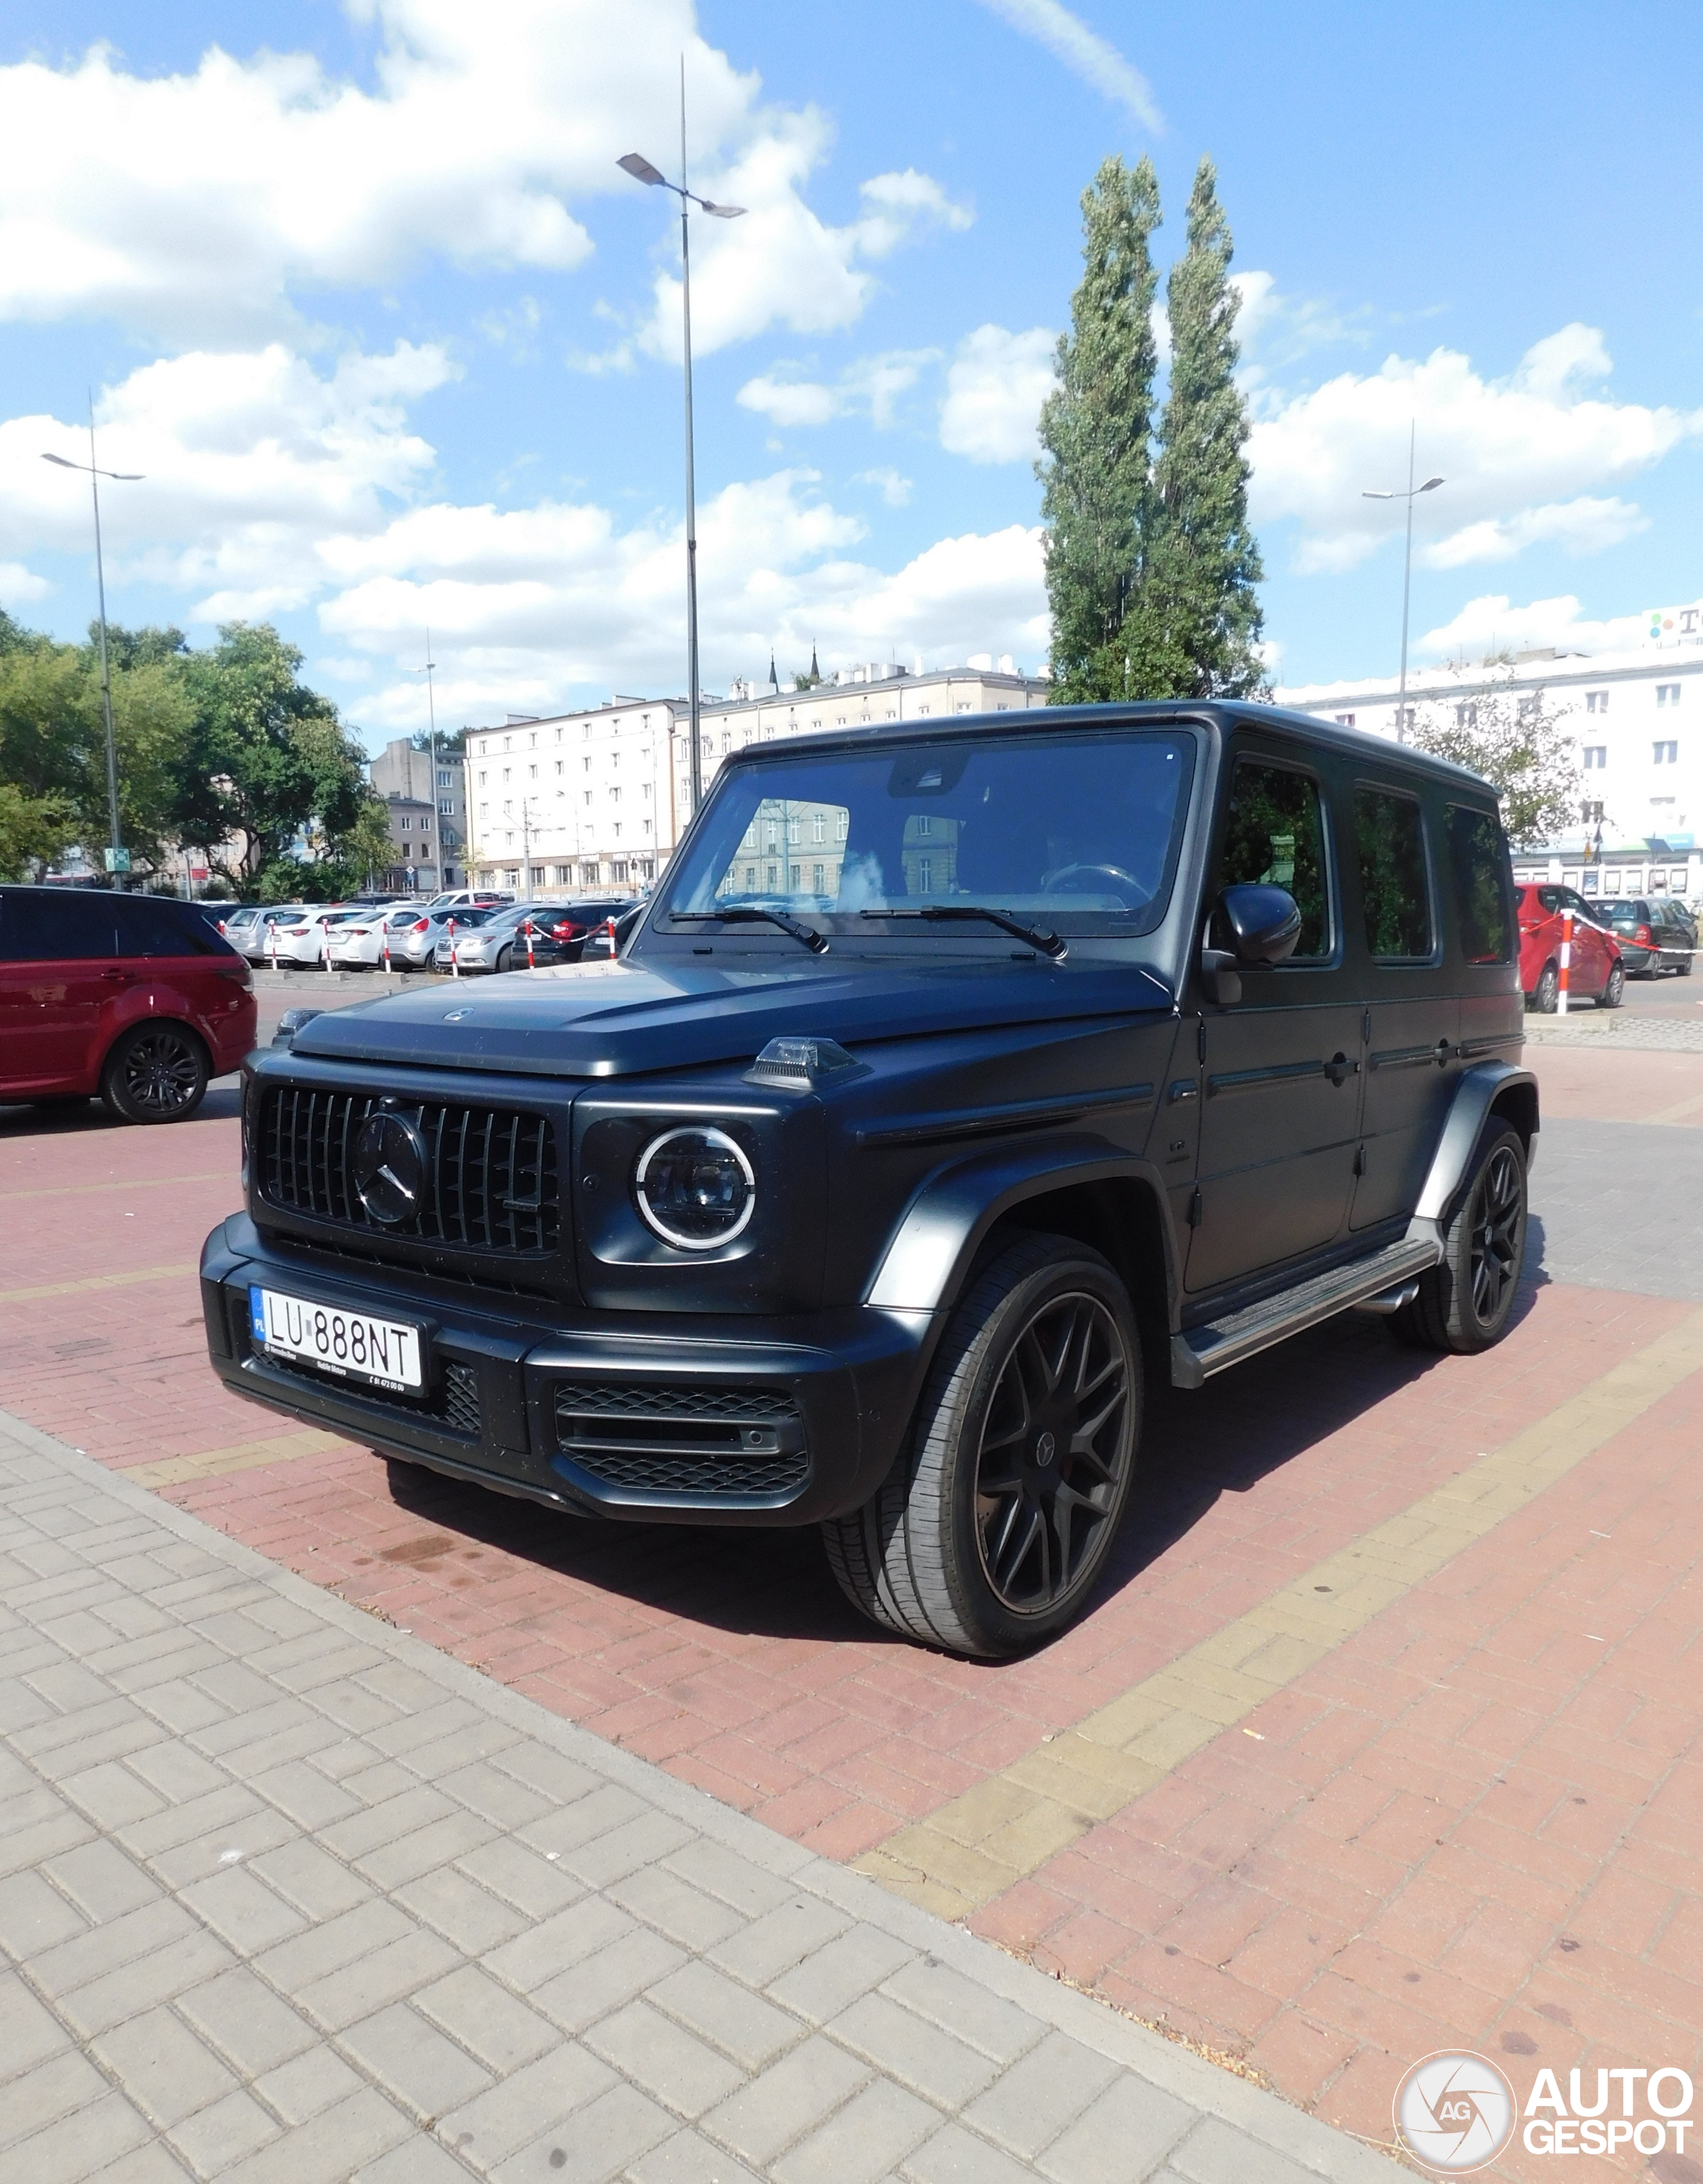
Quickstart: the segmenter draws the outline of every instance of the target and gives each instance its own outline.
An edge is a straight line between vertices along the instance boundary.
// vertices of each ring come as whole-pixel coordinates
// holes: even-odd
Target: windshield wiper
[[[682,912],[671,911],[668,914],[671,922],[768,922],[806,946],[813,954],[828,953],[830,944],[826,936],[787,914],[775,910],[753,905],[737,905],[715,911]]]
[[[1044,932],[1020,922],[1002,911],[985,906],[953,904],[921,905],[918,907],[862,911],[859,915],[865,918],[914,919],[928,922],[982,921],[990,922],[1059,962],[1067,955],[1066,943],[1059,933]]]

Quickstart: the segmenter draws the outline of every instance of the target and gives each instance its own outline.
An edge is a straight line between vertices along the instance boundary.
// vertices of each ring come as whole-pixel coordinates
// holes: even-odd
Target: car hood
[[[949,962],[892,962],[838,972],[810,963],[743,972],[606,960],[518,974],[462,995],[442,988],[385,997],[316,1017],[296,1035],[294,1052],[318,1057],[604,1078],[754,1058],[770,1039],[781,1034],[830,1036],[851,1047],[872,1040],[1077,1019],[1115,1019],[1171,1010],[1172,994],[1155,974],[1128,963],[983,962],[960,958]]]

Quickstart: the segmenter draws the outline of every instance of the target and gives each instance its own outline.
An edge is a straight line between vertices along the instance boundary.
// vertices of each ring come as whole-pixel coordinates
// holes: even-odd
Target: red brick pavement
[[[1442,2045],[1486,2046],[1522,2086],[1539,2064],[1696,2062],[1703,2016],[1703,1758],[1697,1747],[1700,1390],[1689,1382],[1595,1457],[1137,1802],[977,1916],[980,1928],[1142,2015],[1251,2060],[1284,2092],[1355,2130],[1386,2137],[1390,2089],[1407,2061]],[[1155,1394],[1147,1474],[1102,1602],[1078,1628],[1035,1659],[996,1667],[955,1663],[882,1639],[838,1601],[814,1535],[586,1524],[403,1469],[349,1446],[168,1490],[209,1521],[832,1857],[851,1858],[1015,1759],[1458,1472],[1686,1315],[1682,1303],[1555,1285],[1529,1291],[1510,1339],[1480,1361],[1416,1358],[1359,1319],[1324,1327],[1193,1396]],[[234,1103],[220,1089],[195,1123],[163,1133],[0,1116],[0,1404],[116,1466],[260,1440],[287,1424],[226,1396],[204,1368],[195,1288],[188,1275],[30,1301],[3,1293],[143,1266],[192,1265],[203,1234],[236,1201]],[[1538,1064],[1564,1112],[1650,1112],[1703,1091],[1703,1062],[1550,1050]]]

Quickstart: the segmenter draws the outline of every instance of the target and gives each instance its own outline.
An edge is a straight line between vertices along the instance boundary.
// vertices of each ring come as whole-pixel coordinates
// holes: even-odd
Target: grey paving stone
[[[339,2039],[342,2049],[357,2060],[392,2098],[403,2102],[420,2118],[431,2118],[466,2102],[491,2084],[493,2073],[406,2004],[397,2003],[347,2028]]]
[[[168,1801],[142,1781],[134,1769],[115,1760],[102,1763],[61,1781],[58,1786],[70,1803],[101,1829],[114,1832],[134,1822],[142,1820],[161,1811]]]
[[[470,1708],[464,1710],[473,1717],[444,1733],[435,1733],[429,1740],[413,1742],[405,1749],[392,1749],[390,1755],[403,1761],[414,1773],[444,1788],[448,1794],[461,1798],[461,1791],[455,1786],[461,1778],[520,1740],[520,1733],[508,1723],[482,1716]],[[376,1734],[372,1741],[380,1746],[395,1730]]]
[[[481,2170],[491,2170],[514,2153],[533,2144],[544,2131],[553,2130],[617,2081],[610,2068],[576,2043],[566,2042],[442,2117],[437,2126],[437,2137]]]
[[[231,1864],[180,1891],[180,1898],[225,1941],[244,1954],[255,1954],[303,1929],[304,1917],[241,1864]]]
[[[905,2158],[900,2173],[909,2184],[1032,2184],[1032,2170],[956,2123],[950,2123],[933,2134]]]
[[[8,2153],[8,2163],[23,2184],[81,2184],[120,2156],[147,2142],[152,2130],[137,2109],[116,2092],[104,2089],[99,2098],[14,2144]]]
[[[982,2053],[907,2009],[884,1993],[865,1994],[831,2021],[827,2029],[831,2036],[863,2057],[889,2078],[908,2086],[948,2111],[953,2113],[988,2086],[997,2075],[999,2066]]]
[[[562,1862],[589,1886],[605,1888],[616,1880],[662,1858],[692,1838],[688,1826],[666,1812],[654,1811],[562,1852]]]
[[[154,2125],[167,2129],[237,2088],[237,2077],[171,2009],[160,2006],[111,2027],[92,2043],[92,2053]]]
[[[0,1948],[16,1960],[31,1959],[85,1932],[90,1921],[47,1880],[40,1869],[31,1868],[0,1880]]]
[[[342,2184],[362,2164],[412,2137],[414,2127],[406,2115],[373,2088],[365,2087],[273,2141],[269,2145],[221,2175],[222,2184]]]
[[[95,1980],[133,1964],[154,1952],[196,1931],[196,1922],[182,1906],[163,1896],[44,1951],[29,1961],[31,1980],[51,1997],[62,1996]]]
[[[89,2184],[184,2184],[192,2172],[177,2159],[164,2138],[156,2137],[136,2147],[101,2169]]]
[[[269,1802],[276,1806],[301,1828],[315,1830],[361,1809],[359,1800],[306,1759],[292,1759],[262,1773],[245,1776],[252,1788]]]
[[[919,1953],[870,1924],[860,1924],[815,1951],[768,1985],[768,1991],[782,2003],[817,2023],[826,2023],[860,1996],[887,1981]]]
[[[554,1807],[565,1807],[602,1786],[601,1778],[587,1767],[548,1746],[531,1740],[513,1744],[494,1758],[493,1765],[544,1795]]]
[[[253,2092],[293,2130],[353,2095],[362,2086],[362,2076],[340,2053],[323,2042],[306,2050],[253,2081]]]
[[[317,1921],[329,1920],[375,1898],[373,1886],[313,1841],[298,1837],[248,1860],[251,1869],[308,1917]]]
[[[995,2083],[966,2109],[966,2120],[1019,2156],[1031,2159],[1078,2119],[1119,2075],[1118,2066],[1109,2059],[1054,2031],[1020,2061],[1001,2073]]]
[[[690,2120],[743,2085],[745,2075],[737,2065],[643,2000],[637,2000],[595,2024],[582,2036],[586,2045],[643,2090]]]
[[[869,2066],[821,2035],[810,2037],[700,2120],[700,2129],[758,2169],[765,2169],[787,2147],[815,2129],[873,2077]]]
[[[382,2155],[362,2164],[351,2178],[350,2184],[467,2184],[469,2171],[465,2165],[423,2131]]]
[[[795,1883],[766,1869],[719,1842],[700,1835],[689,1840],[666,1859],[667,1868],[739,1913],[744,1923],[758,1919],[794,1900]]]
[[[1046,2148],[1037,2164],[1043,2174],[1061,2184],[1138,2184],[1150,2176],[1194,2123],[1197,2114],[1183,2102],[1127,2075],[1121,2075],[1074,2123]],[[1255,2179],[1244,2176],[1238,2184],[1255,2184]]]
[[[335,1855],[353,1863],[428,1825],[456,1813],[450,1801],[429,1786],[418,1783],[319,1831],[320,1841]]]
[[[1318,2171],[1305,2168],[1221,2118],[1201,2119],[1170,2153],[1168,2165],[1177,2178],[1189,2184],[1317,2184]]]
[[[52,2055],[8,2083],[0,2109],[0,2147],[15,2145],[99,2099],[108,2090],[108,2081],[86,2055],[68,2048]],[[20,2153],[9,2158],[20,2177],[28,2174]]]
[[[880,1992],[899,2001],[908,2008],[1007,2068],[1038,2043],[1044,2031],[1032,2014],[995,1996],[933,1957],[913,1959],[884,1983]]]
[[[225,1770],[194,1750],[187,1742],[175,1737],[127,1757],[126,1768],[170,1803],[181,1804],[229,1786],[230,1778]]]
[[[413,2005],[494,2071],[509,2072],[560,2043],[559,2030],[478,1968],[470,1964],[415,1994]]]
[[[849,1929],[854,1922],[849,1914],[814,1897],[793,1897],[705,1953],[709,1959],[753,1986],[766,1986]]]
[[[498,1836],[457,1861],[457,1866],[531,1919],[544,1919],[585,1894],[584,1885],[559,1864],[509,1836]]]
[[[481,1957],[524,1931],[528,1924],[526,1914],[499,1898],[457,1866],[442,1866],[395,1889],[395,1900],[415,1916],[426,1921],[470,1957]]]
[[[646,1929],[637,1929],[536,1990],[531,1999],[567,2031],[576,2032],[660,1981],[686,1961],[683,1951]]]
[[[649,1990],[650,1998],[682,2022],[726,2052],[749,2072],[760,2070],[805,2036],[807,2028],[799,2020],[700,1959],[688,1961]]]
[[[632,2184],[761,2184],[754,2172],[693,2130],[678,2132],[629,2165],[628,2174]]]
[[[445,1975],[461,1963],[460,1953],[440,1936],[426,1930],[417,1928],[317,1981],[310,1982],[296,1990],[296,2001],[303,2009],[331,2029],[340,2029]]]
[[[674,2119],[632,2086],[618,2083],[588,2103],[562,2128],[553,2130],[495,2169],[495,2184],[561,2184],[565,2178],[576,2184],[604,2184],[646,2151],[667,2137],[675,2128]]]
[[[565,1967],[572,1966],[635,1930],[636,1921],[619,1907],[598,1897],[587,1897],[543,1920],[512,1941],[489,1952],[483,1961],[492,1973],[520,1992],[533,1992]]]
[[[502,1771],[482,1755],[472,1762],[446,1771],[433,1770],[428,1776],[447,1796],[505,1830],[518,1828],[556,1809],[554,1802],[543,1794]],[[420,1765],[425,1755],[410,1755],[410,1764]],[[494,1748],[499,1752],[518,1740],[511,1735],[505,1744]]]
[[[198,1929],[179,1940],[153,1950],[135,1962],[75,1989],[58,2000],[58,2008],[67,2021],[86,2037],[96,2034],[135,2014],[203,1983],[232,1964],[231,1953],[209,1932]]]
[[[15,1972],[0,1970],[0,2085],[25,2074],[49,2057],[71,2047],[70,2036],[60,2022],[32,1995]]]
[[[217,1977],[179,1996],[174,2007],[245,2078],[258,2077],[318,2042],[320,2032],[246,1966],[234,1966]]]
[[[392,1889],[465,1855],[493,1839],[497,1831],[492,1823],[474,1811],[452,1810],[433,1822],[409,1830],[389,1842],[352,1861],[361,1873],[381,1888]]]
[[[898,2168],[905,2157],[938,2129],[942,2120],[935,2109],[900,2087],[878,2079],[861,2091],[808,2137],[771,2164],[776,2184],[869,2184]]]
[[[270,1983],[284,1991],[300,1995],[310,1984],[335,1974],[415,1930],[403,1912],[381,1897],[375,1897],[352,1909],[319,1924],[266,1953],[257,1960],[258,1968]]]
[[[605,1892],[609,1897],[689,1950],[699,1953],[739,1930],[745,1922],[737,1912],[659,1864],[640,1868],[612,1882]]]

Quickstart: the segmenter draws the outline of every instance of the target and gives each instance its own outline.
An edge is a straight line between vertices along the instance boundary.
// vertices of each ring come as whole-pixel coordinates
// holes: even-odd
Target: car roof
[[[1116,704],[1059,705],[823,730],[745,747],[721,760],[721,769],[777,763],[799,752],[855,751],[888,744],[904,745],[1081,727],[1153,727],[1186,722],[1216,724],[1224,734],[1238,727],[1255,727],[1298,744],[1384,766],[1394,766],[1457,788],[1472,788],[1493,799],[1496,793],[1483,777],[1466,768],[1389,739],[1294,710],[1239,700],[1180,699]]]

